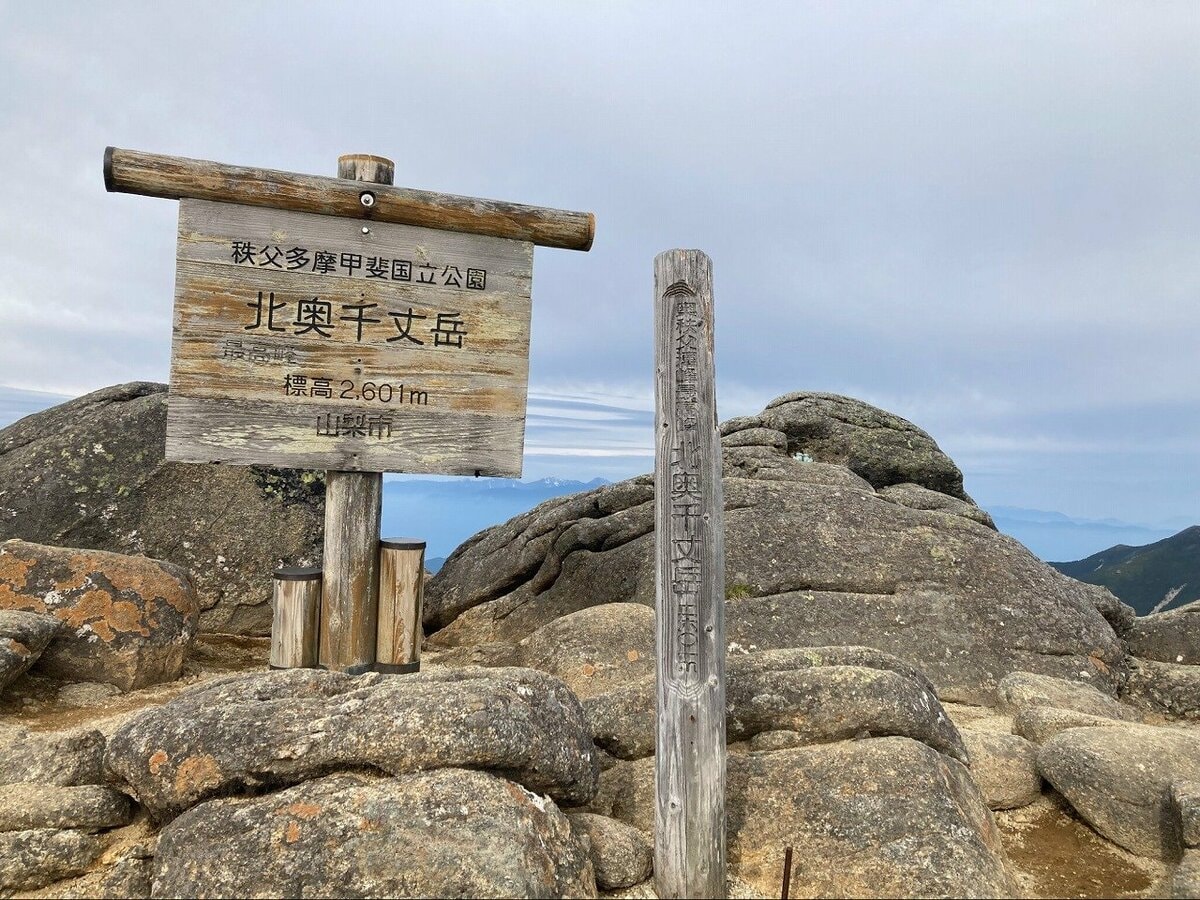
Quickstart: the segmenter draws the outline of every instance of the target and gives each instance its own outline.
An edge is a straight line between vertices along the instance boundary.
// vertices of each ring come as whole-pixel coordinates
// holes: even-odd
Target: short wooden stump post
[[[387,673],[407,673],[419,671],[421,645],[423,636],[422,617],[425,541],[411,538],[391,538],[380,541],[378,618],[377,622],[376,671]]]
[[[319,615],[322,587],[322,568],[286,567],[275,570],[273,581],[273,615],[270,666],[275,669],[315,667],[318,661]]]

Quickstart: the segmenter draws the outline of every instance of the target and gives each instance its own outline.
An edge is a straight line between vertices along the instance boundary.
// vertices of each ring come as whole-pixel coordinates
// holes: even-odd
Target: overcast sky
[[[718,392],[723,416],[755,412],[776,395],[801,388],[849,393],[907,417],[926,429],[961,466],[978,501],[1140,521],[1200,519],[1200,3],[567,3],[33,3],[0,0],[0,386],[65,394],[167,375],[177,203],[104,192],[100,162],[106,145],[331,175],[339,153],[370,152],[394,158],[400,185],[596,212],[598,231],[593,251],[536,250],[527,476],[618,477],[650,469],[652,257],[664,248],[697,246],[713,256],[716,282]]]

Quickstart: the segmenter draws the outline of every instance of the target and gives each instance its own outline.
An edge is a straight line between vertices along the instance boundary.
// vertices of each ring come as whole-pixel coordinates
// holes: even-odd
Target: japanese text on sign
[[[487,283],[487,270],[483,268],[415,263],[409,259],[367,255],[351,252],[336,252],[295,246],[285,249],[279,245],[257,246],[249,241],[235,240],[230,242],[230,258],[234,263],[284,271],[324,274],[343,274],[348,276],[483,291]]]
[[[294,301],[294,319],[290,301],[277,300],[275,292],[258,291],[256,299],[245,304],[253,312],[253,322],[242,327],[247,331],[265,330],[271,332],[332,338],[335,327],[351,329],[357,342],[361,342],[368,326],[382,326],[370,330],[378,334],[386,334],[385,343],[405,342],[417,345],[429,343],[435,347],[461,348],[468,333],[460,312],[442,311],[419,312],[412,306],[392,310],[373,302],[341,303],[335,312],[333,304],[316,296]]]
[[[396,471],[447,474],[514,474],[520,471],[527,381],[532,245],[525,242],[397,224],[250,206],[183,199],[180,207],[167,450],[172,459],[356,471]]]

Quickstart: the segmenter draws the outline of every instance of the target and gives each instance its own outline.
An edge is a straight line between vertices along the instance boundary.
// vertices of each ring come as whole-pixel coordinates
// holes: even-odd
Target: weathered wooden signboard
[[[256,464],[352,471],[520,476],[527,389],[533,243],[496,237],[184,198],[180,204],[170,402],[167,426],[167,458],[178,461]]]

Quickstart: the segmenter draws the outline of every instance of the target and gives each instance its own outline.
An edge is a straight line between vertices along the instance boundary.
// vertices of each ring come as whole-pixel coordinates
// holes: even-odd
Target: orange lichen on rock
[[[73,606],[56,610],[55,615],[72,627],[77,629],[87,625],[106,643],[111,642],[118,633],[136,633],[147,638],[151,633],[143,614],[145,610],[131,601],[114,600],[110,594],[102,590],[94,589],[88,591],[78,598]]]
[[[13,540],[9,540],[0,545],[0,578],[12,583],[18,589],[24,588],[27,582],[28,573],[35,560],[22,558],[15,552],[24,542]]]
[[[309,820],[319,815],[323,811],[321,807],[310,803],[300,802],[295,802],[278,810],[277,813],[290,815],[305,820]]]
[[[284,841],[289,844],[294,843],[299,840],[301,832],[300,826],[294,820],[287,823],[285,831]]]
[[[179,601],[189,596],[189,585],[181,578],[164,569],[160,561],[103,551],[81,551],[73,551],[66,561],[70,571],[70,576],[58,582],[55,588],[60,591],[73,590],[85,585],[96,575],[100,575],[119,593],[131,592],[141,597],[161,599],[185,614],[189,611],[189,603]]]
[[[28,583],[29,572],[34,566],[37,560],[20,557],[16,552],[24,542],[13,540],[4,543],[0,548],[0,608],[22,610],[42,613],[46,613],[46,606],[41,598],[23,593]]]
[[[201,796],[204,792],[221,784],[221,772],[216,759],[207,753],[186,758],[179,766],[175,778],[175,788],[178,793],[193,796]]]
[[[168,755],[164,750],[159,749],[148,758],[148,769],[151,774],[157,776],[169,759]]]

